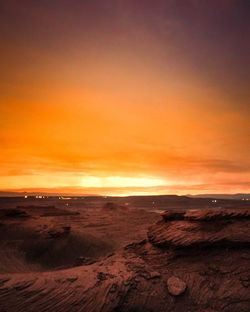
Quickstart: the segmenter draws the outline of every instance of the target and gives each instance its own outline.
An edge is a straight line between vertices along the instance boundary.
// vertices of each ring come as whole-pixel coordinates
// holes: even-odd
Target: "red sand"
[[[0,311],[8,312],[75,311],[95,312],[104,311],[108,312],[129,311],[204,311],[248,312],[250,308],[250,260],[250,227],[249,210],[216,210],[212,212],[203,210],[176,213],[171,210],[161,218],[159,214],[141,209],[115,204],[108,204],[95,209],[71,207],[59,208],[35,206],[19,208],[10,214],[2,209],[0,216]],[[177,281],[172,292],[170,287],[173,280]],[[181,292],[175,291],[181,288]]]

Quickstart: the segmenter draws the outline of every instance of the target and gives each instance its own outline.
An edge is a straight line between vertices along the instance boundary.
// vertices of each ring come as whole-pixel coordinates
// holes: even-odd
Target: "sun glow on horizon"
[[[167,185],[171,184],[169,182],[163,179],[158,178],[154,177],[145,177],[147,176],[139,177],[130,177],[114,176],[100,177],[90,176],[86,176],[82,178],[81,185],[83,187],[95,187],[95,188],[114,187],[150,187]]]

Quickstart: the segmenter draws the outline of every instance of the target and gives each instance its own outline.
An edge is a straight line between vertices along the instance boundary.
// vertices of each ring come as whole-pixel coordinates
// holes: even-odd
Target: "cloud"
[[[33,193],[56,194],[79,195],[79,196],[90,195],[125,195],[123,196],[132,195],[140,195],[155,194],[153,195],[176,194],[183,195],[187,194],[226,193],[241,193],[243,192],[248,193],[250,190],[250,182],[235,183],[229,182],[225,182],[220,184],[207,184],[171,185],[165,186],[143,187],[93,187],[89,188],[81,187],[69,187],[71,186],[48,188],[32,188],[6,189],[1,191],[10,192],[24,192]]]
[[[117,177],[125,179],[134,179],[141,176],[151,177],[173,185],[173,191],[178,188],[212,185],[223,188],[234,180],[235,188],[249,180],[249,107],[248,67],[249,49],[248,30],[249,19],[246,1],[187,1],[163,0],[93,1],[50,1],[36,3],[28,0],[22,2],[14,0],[4,2],[1,6],[5,11],[0,22],[3,45],[1,56],[3,67],[0,84],[2,91],[0,95],[0,142],[1,146],[0,161],[0,186],[13,188],[38,185],[42,187],[64,185],[78,186],[82,176],[90,176],[99,181],[105,177]],[[158,189],[159,193],[169,189]]]

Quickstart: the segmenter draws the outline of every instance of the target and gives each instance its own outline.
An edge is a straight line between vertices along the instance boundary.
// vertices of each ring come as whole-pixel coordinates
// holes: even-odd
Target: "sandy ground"
[[[0,230],[0,273],[8,273],[52,270],[65,268],[74,266],[79,261],[79,257],[83,257],[90,262],[98,260],[107,255],[113,253],[118,249],[134,241],[139,241],[146,237],[147,228],[157,220],[159,219],[159,214],[141,209],[136,209],[115,205],[112,207],[87,208],[77,208],[65,206],[63,209],[54,206],[38,205],[27,205],[17,209],[17,211],[25,212],[28,216],[2,216]]]
[[[202,218],[198,209],[184,220],[183,203],[174,203],[174,209],[162,219],[161,213],[164,206],[152,207],[152,201],[148,202],[145,209],[140,208],[144,203],[137,203],[137,207],[127,202],[111,202],[96,199],[86,202],[49,200],[37,201],[11,200],[0,204],[0,312],[80,311],[89,312],[140,312],[144,311],[203,312],[248,312],[250,308],[249,288],[250,284],[250,252],[249,248],[250,236],[249,212],[241,216],[237,210],[236,217],[232,214],[224,220],[219,207],[219,213],[212,212],[213,223],[210,222],[210,215],[205,214],[207,201],[203,201],[200,211],[204,211]],[[180,282],[185,286],[180,296],[172,295],[168,285],[169,280],[174,280],[180,277]],[[228,242],[233,242],[232,246],[225,245],[225,237]],[[238,237],[234,235],[236,228],[240,229]],[[225,201],[226,208],[233,204]],[[178,279],[174,291],[178,291]],[[200,241],[208,247],[201,247]]]

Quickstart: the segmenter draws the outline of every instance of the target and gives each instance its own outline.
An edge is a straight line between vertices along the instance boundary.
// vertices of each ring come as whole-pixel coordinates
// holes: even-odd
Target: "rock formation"
[[[250,243],[250,230],[249,226],[250,220],[250,214],[249,210],[217,209],[215,210],[190,210],[185,213],[185,212],[168,211],[162,215],[163,220],[154,225],[149,229],[148,236],[151,243],[158,246],[173,247],[186,247],[197,246],[195,247],[222,245],[230,247],[237,246]]]
[[[12,274],[0,274],[0,311],[23,311],[44,312],[56,311],[116,312],[134,311],[157,312],[209,312],[250,312],[250,250],[249,246],[250,212],[246,210],[222,210],[168,211],[162,215],[162,220],[149,228],[148,239],[130,244],[119,250],[94,263],[78,263],[79,266],[66,270]]]

